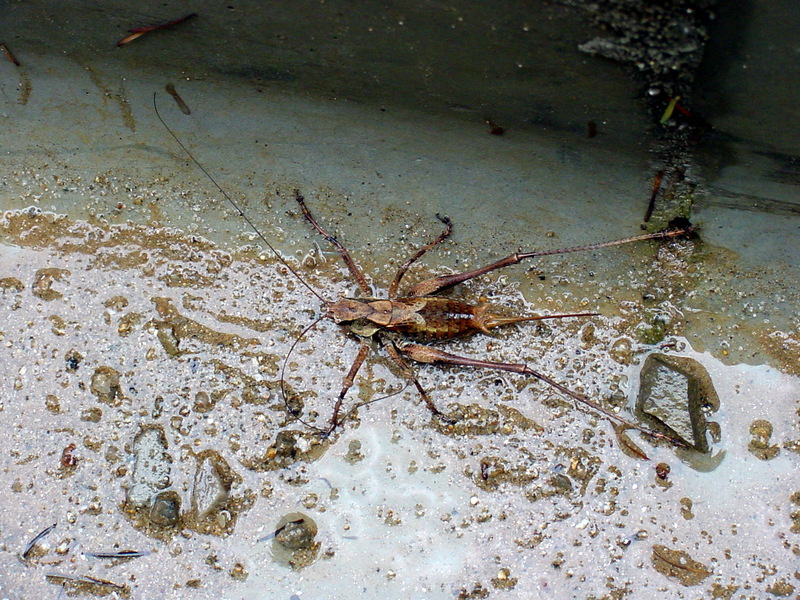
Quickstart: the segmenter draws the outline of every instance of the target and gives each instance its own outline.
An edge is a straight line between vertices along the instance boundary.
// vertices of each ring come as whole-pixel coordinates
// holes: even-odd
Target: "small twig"
[[[167,92],[173,97],[179,108],[185,115],[190,115],[191,111],[185,101],[180,97],[173,84],[169,82],[165,88]]]
[[[133,41],[148,32],[169,28],[183,23],[198,15],[196,13],[192,13],[181,18],[164,23],[155,25],[129,29],[130,34],[120,40],[116,44],[117,48]]]
[[[121,550],[123,551],[111,552],[84,552],[83,555],[87,557],[102,559],[125,559],[142,557],[151,554],[151,552],[147,551]]]
[[[644,222],[648,222],[652,215],[655,206],[655,202],[661,186],[664,171],[658,171],[655,177],[653,182],[652,191],[647,209],[644,218]]]
[[[0,42],[0,48],[6,56],[12,63],[18,67],[22,66],[18,60],[11,52],[8,48],[5,43]]]

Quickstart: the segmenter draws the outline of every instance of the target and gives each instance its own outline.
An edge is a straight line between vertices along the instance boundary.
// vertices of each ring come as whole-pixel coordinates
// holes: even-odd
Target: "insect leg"
[[[583,395],[573,391],[551,378],[532,369],[521,363],[503,363],[470,358],[452,354],[427,346],[410,343],[398,348],[412,360],[423,363],[440,363],[493,369],[531,376],[546,383],[565,395],[583,404],[615,421],[649,436],[666,440],[678,446],[687,447],[686,442],[675,437],[650,430],[630,422],[619,415],[609,410]]]
[[[654,239],[665,239],[688,235],[694,230],[690,227],[680,229],[674,229],[602,243],[546,251],[517,253],[512,254],[494,263],[466,272],[433,278],[419,283],[412,287],[409,293],[410,296],[424,296],[433,294],[441,290],[476,277],[486,274],[498,269],[517,264],[523,260],[531,258],[576,252],[593,250],[635,242]]]
[[[370,350],[369,342],[364,338],[361,342],[361,346],[351,367],[343,381],[342,387],[334,407],[329,428],[328,433],[332,432],[339,424],[339,413],[345,397],[349,389],[353,386],[356,374],[364,362]]]
[[[310,212],[305,203],[304,197],[295,189],[296,200],[300,206],[305,218],[316,230],[322,236],[335,247],[341,256],[358,285],[361,292],[365,296],[372,296],[372,290],[360,268],[356,265],[349,252],[335,237],[327,233],[317,222]]]
[[[428,394],[421,385],[416,378],[413,371],[406,361],[401,357],[397,347],[394,342],[388,341],[385,347],[391,359],[401,370],[405,378],[413,382],[418,392],[428,408],[435,416],[446,422],[455,422],[439,410],[435,405]]]
[[[436,216],[441,222],[445,224],[446,228],[437,238],[420,249],[399,268],[389,288],[388,295],[389,299],[394,298],[401,280],[411,265],[427,252],[446,239],[450,234],[452,230],[452,223],[448,217],[437,214]]]

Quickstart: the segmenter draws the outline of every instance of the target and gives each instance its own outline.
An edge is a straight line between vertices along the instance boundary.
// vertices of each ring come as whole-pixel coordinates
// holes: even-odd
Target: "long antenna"
[[[224,197],[234,208],[242,219],[246,222],[280,262],[316,297],[327,306],[330,303],[318,293],[277,251],[246,214],[224,189],[223,189],[206,169],[193,155],[163,119],[159,112],[157,105],[157,93],[153,94],[153,103],[155,114],[161,123],[186,154],[200,170],[208,178]]]
[[[286,391],[285,374],[289,358],[302,338],[327,316],[323,314],[311,323],[305,327],[298,337],[294,340],[289,349],[283,362],[280,373],[280,388],[287,414],[293,416],[295,420],[310,428],[320,433],[327,433],[325,430],[302,419],[299,414],[294,411],[290,406]]]

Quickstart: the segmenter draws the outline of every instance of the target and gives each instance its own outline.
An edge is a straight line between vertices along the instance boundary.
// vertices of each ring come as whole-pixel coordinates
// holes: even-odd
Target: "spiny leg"
[[[424,296],[433,294],[441,290],[476,277],[486,274],[498,269],[517,264],[523,260],[531,258],[593,250],[647,240],[656,239],[667,239],[687,235],[692,232],[692,227],[681,229],[676,229],[590,245],[573,247],[547,251],[519,253],[512,254],[494,263],[470,271],[433,278],[419,283],[412,287],[409,292],[409,296]]]
[[[304,216],[309,223],[316,229],[316,231],[335,247],[341,256],[358,285],[361,292],[364,296],[372,296],[372,290],[360,268],[356,265],[349,252],[335,237],[327,233],[317,222],[310,212],[305,203],[304,197],[295,189],[296,200],[300,206]]]
[[[433,415],[445,422],[452,423],[454,421],[439,410],[435,405],[428,394],[421,385],[416,378],[413,371],[406,361],[401,357],[397,347],[393,341],[388,340],[385,347],[391,359],[401,370],[406,379],[412,381],[422,399],[425,401],[426,405]]]
[[[412,264],[420,258],[427,252],[442,242],[451,234],[452,228],[452,223],[449,218],[441,216],[437,212],[436,217],[447,227],[437,238],[420,249],[399,268],[389,288],[388,294],[389,300],[396,296],[397,289],[403,277]]]
[[[684,441],[672,436],[653,431],[633,423],[616,414],[583,395],[573,391],[549,377],[531,369],[524,364],[518,363],[504,363],[475,359],[452,354],[424,345],[410,343],[398,348],[412,360],[423,363],[440,363],[494,369],[531,376],[544,382],[556,389],[565,395],[583,404],[617,422],[649,436],[666,440],[678,446],[689,447]]]
[[[327,433],[332,433],[339,424],[339,415],[345,396],[354,383],[358,371],[364,362],[369,353],[370,349],[369,342],[365,339],[361,339],[361,345],[353,363],[343,381],[343,384],[334,407]]]

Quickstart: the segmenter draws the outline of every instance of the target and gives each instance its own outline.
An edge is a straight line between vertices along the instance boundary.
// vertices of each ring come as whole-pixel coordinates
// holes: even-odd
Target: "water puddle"
[[[319,309],[274,261],[251,252],[225,253],[203,238],[157,227],[91,224],[31,210],[5,215],[0,291],[6,372],[2,405],[2,482],[11,498],[2,514],[0,568],[17,594],[32,595],[46,582],[89,596],[105,593],[207,598],[340,597],[360,589],[366,597],[468,598],[503,592],[504,597],[562,597],[578,587],[620,593],[667,589],[675,597],[732,593],[743,586],[765,593],[794,586],[789,566],[798,550],[798,379],[766,366],[727,365],[671,335],[654,346],[637,339],[647,307],[628,302],[620,315],[509,329],[497,337],[477,337],[452,344],[462,354],[524,361],[629,415],[645,378],[655,398],[677,388],[685,408],[671,407],[673,416],[644,407],[696,447],[688,452],[626,432],[651,460],[624,454],[610,422],[576,407],[547,387],[517,376],[453,368],[421,367],[418,379],[440,406],[461,417],[453,428],[438,424],[387,360],[377,353],[357,379],[352,402],[390,396],[360,409],[327,441],[292,420],[277,379],[292,342]],[[306,417],[323,424],[356,348],[328,324],[299,344],[287,366],[287,387]],[[300,267],[317,282],[341,291],[339,266],[328,263]],[[531,311],[516,287],[499,285],[493,301]],[[624,286],[605,281],[607,293],[624,295]],[[57,526],[25,550],[35,535],[53,523]]]

